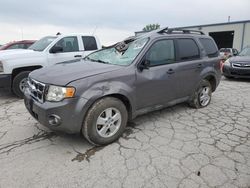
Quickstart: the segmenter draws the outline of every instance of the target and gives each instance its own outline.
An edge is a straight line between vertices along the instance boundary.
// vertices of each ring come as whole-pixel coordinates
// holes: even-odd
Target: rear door
[[[82,58],[83,54],[83,52],[79,50],[79,44],[77,36],[69,36],[61,39],[52,47],[57,46],[61,47],[63,49],[62,52],[54,53],[48,52],[48,61],[50,65],[55,64],[61,62]]]
[[[176,77],[176,81],[179,85],[178,92],[176,93],[176,97],[179,98],[184,98],[189,96],[192,94],[200,80],[200,74],[204,66],[203,64],[203,60],[201,56],[200,50],[196,41],[192,38],[178,38],[180,39],[176,39],[177,55],[177,61],[175,71]]]

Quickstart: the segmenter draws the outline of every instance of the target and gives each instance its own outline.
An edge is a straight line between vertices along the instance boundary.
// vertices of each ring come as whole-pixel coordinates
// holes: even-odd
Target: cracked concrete
[[[22,100],[17,99],[7,92],[0,90],[0,187],[80,187],[148,187],[193,188],[197,187],[250,188],[250,81],[238,80],[230,81],[223,79],[218,89],[213,95],[212,103],[206,108],[197,110],[190,108],[185,104],[179,105],[139,117],[133,121],[119,140],[108,146],[96,148],[90,145],[80,135],[70,135],[54,133],[38,123],[27,113]]]

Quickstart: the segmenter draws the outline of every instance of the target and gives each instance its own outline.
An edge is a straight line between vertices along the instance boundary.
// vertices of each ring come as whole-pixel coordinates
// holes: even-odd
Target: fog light
[[[54,115],[50,115],[48,119],[49,124],[53,126],[59,126],[61,123],[61,118],[59,116],[52,114]]]

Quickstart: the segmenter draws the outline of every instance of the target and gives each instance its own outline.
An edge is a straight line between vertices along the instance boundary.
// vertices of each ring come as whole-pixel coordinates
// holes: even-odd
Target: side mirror
[[[139,64],[138,68],[141,72],[142,71],[145,69],[149,69],[150,65],[150,61],[145,59]]]
[[[50,53],[56,53],[63,52],[63,48],[60,46],[54,46],[50,49]]]

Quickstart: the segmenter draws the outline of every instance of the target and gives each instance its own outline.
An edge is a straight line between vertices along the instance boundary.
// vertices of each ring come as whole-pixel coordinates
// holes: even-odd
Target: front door
[[[54,53],[48,52],[48,59],[49,65],[55,64],[61,62],[82,58],[83,54],[83,52],[79,50],[79,46],[78,39],[76,36],[68,36],[70,37],[65,37],[58,41],[52,48],[55,46],[57,46],[62,48],[62,51],[60,52]]]
[[[136,96],[137,110],[149,107],[154,107],[158,105],[160,106],[174,99],[177,91],[178,91],[178,85],[175,81],[176,76],[174,71],[176,66],[175,61],[175,49],[173,40],[159,40],[154,43],[147,52],[143,60],[149,62],[149,68],[141,71],[139,70],[137,71],[136,90]]]

